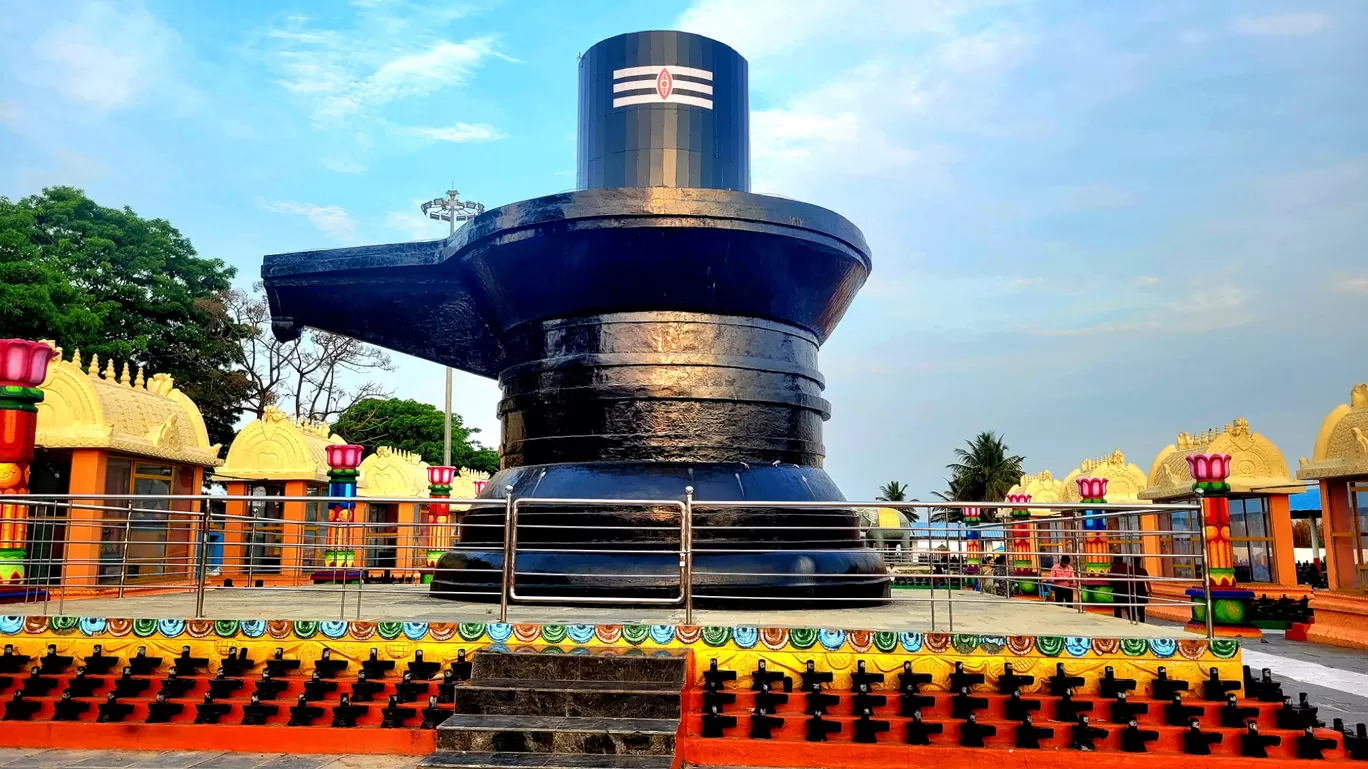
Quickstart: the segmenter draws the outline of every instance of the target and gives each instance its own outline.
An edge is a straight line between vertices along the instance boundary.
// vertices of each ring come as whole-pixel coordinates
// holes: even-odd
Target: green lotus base
[[[1084,584],[1081,588],[1081,599],[1084,604],[1111,604],[1114,602],[1113,589],[1112,585],[1090,585]]]
[[[21,548],[2,548],[0,552],[0,585],[20,585],[24,583],[25,571],[26,550]]]

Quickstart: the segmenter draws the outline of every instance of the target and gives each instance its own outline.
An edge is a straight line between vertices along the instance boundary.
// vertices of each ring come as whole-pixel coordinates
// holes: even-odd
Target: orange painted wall
[[[74,506],[68,511],[67,540],[63,570],[64,580],[68,586],[88,587],[96,585],[101,534],[100,520],[104,511],[78,506],[83,503],[90,505],[105,505],[102,500],[80,500],[80,494],[103,494],[105,489],[106,451],[99,449],[75,449],[72,453],[70,491]]]
[[[1289,497],[1284,494],[1268,495],[1269,515],[1273,548],[1274,580],[1278,586],[1290,587],[1297,584],[1294,547]]]

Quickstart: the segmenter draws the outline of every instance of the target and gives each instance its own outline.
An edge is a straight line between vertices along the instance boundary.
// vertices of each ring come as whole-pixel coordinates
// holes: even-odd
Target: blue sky
[[[19,197],[59,183],[81,186],[100,202],[171,220],[200,250],[237,266],[244,286],[256,278],[263,253],[440,237],[445,225],[424,221],[416,205],[454,186],[490,207],[573,187],[576,55],[603,37],[643,28],[685,28],[728,41],[750,60],[755,190],[804,199],[840,211],[864,230],[875,253],[873,276],[822,354],[834,416],[827,429],[828,468],[851,498],[868,498],[880,482],[899,478],[923,499],[940,484],[951,448],[980,429],[1003,432],[1031,469],[1063,472],[1118,447],[1144,467],[1173,436],[1244,417],[1281,446],[1291,463],[1309,453],[1320,419],[1368,374],[1368,24],[1363,2],[974,2],[901,0],[683,0],[679,2],[101,2],[16,0],[0,20],[0,195]],[[495,384],[458,374],[456,408],[496,443]],[[440,370],[402,357],[392,383],[399,395],[440,402]]]

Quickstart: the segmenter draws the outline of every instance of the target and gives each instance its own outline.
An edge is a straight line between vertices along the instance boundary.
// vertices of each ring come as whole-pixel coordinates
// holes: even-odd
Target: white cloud
[[[311,224],[324,233],[341,241],[350,242],[355,238],[355,223],[343,208],[336,206],[321,206],[293,201],[272,201],[266,204],[266,208],[272,212],[306,217]]]
[[[1337,281],[1333,284],[1333,288],[1338,291],[1368,295],[1368,276],[1358,276]]]
[[[979,7],[1003,4],[998,0],[952,0],[948,2],[908,2],[904,0],[698,0],[675,21],[675,28],[698,33],[720,40],[735,48],[750,60],[800,49],[810,44],[834,38],[860,37],[886,40],[919,33],[944,34],[953,31],[954,17]]]
[[[326,29],[315,27],[306,16],[293,16],[265,33],[262,43],[280,76],[278,83],[308,107],[317,125],[331,127],[344,125],[357,116],[372,115],[393,101],[426,96],[468,83],[476,69],[489,57],[510,59],[494,50],[492,39],[485,37],[455,42],[431,31],[442,26],[419,9],[403,4],[373,3],[357,7],[357,25],[351,29]]]
[[[172,62],[180,40],[173,30],[139,4],[83,2],[69,19],[55,24],[42,32],[32,45],[32,59],[18,68],[22,78],[34,85],[55,89],[68,99],[102,111],[125,107],[135,102],[147,91],[167,84],[176,67]]]
[[[1145,276],[1138,276],[1130,280],[1132,285],[1139,287],[1151,287],[1159,285],[1162,281],[1158,276],[1147,275]]]
[[[420,201],[414,201],[411,207],[412,210],[400,211],[391,210],[386,213],[384,221],[387,227],[404,234],[412,240],[431,240],[444,237],[448,234],[448,224],[430,219],[419,210]]]
[[[1006,284],[1009,289],[1018,290],[1043,283],[1043,278],[1039,277],[1033,277],[1031,278],[1016,278],[1011,280]]]
[[[1330,20],[1327,15],[1316,13],[1294,13],[1237,19],[1230,28],[1238,34],[1256,36],[1303,36],[1315,34],[1329,27]]]
[[[479,142],[503,139],[506,135],[488,123],[473,124],[458,122],[448,127],[413,127],[405,130],[416,135],[437,141],[452,142]]]

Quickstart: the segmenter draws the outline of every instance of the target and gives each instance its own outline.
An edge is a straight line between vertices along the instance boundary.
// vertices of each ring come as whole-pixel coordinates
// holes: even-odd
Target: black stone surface
[[[832,211],[788,199],[750,193],[745,59],[723,44],[683,32],[648,32],[615,37],[592,47],[581,62],[580,167],[585,188],[487,210],[446,240],[266,256],[262,272],[278,337],[293,338],[306,326],[340,333],[500,381],[503,471],[492,479],[485,494],[493,499],[511,485],[515,496],[612,499],[681,499],[690,484],[700,501],[842,501],[844,497],[823,471],[822,424],[830,415],[816,356],[870,273],[869,250],[858,228]],[[862,548],[853,512],[756,508],[701,512],[695,530],[695,586],[704,599],[824,596],[864,600],[886,598],[890,583],[879,554]],[[678,534],[669,532],[670,509],[522,509],[517,542],[538,552],[519,555],[516,584],[522,595],[603,597],[678,595]],[[500,592],[503,506],[472,509],[464,535],[463,550],[440,559],[432,595],[466,599]],[[640,66],[681,68],[712,72],[712,109],[673,101],[613,106],[614,71]],[[642,537],[643,521],[663,523],[662,530]],[[676,71],[680,85],[702,76]]]
[[[626,682],[654,682],[674,685],[676,691],[682,688],[686,671],[686,659],[682,656],[612,656],[592,654],[557,655],[511,652],[499,652],[486,649],[474,656],[472,682],[478,683],[489,680],[503,680],[584,682],[586,689]]]
[[[750,189],[749,146],[748,66],[746,60],[727,45],[699,35],[676,31],[651,31],[620,35],[597,43],[581,56],[579,67],[578,187],[585,188],[644,187],[688,187],[746,191]],[[661,95],[661,90],[710,102],[710,106],[671,102]],[[662,89],[658,82],[665,67],[683,67],[697,72],[672,72],[666,77],[675,87]],[[647,103],[614,106],[615,100],[632,96],[647,97]],[[622,70],[640,70],[627,75]]]

